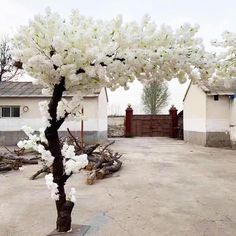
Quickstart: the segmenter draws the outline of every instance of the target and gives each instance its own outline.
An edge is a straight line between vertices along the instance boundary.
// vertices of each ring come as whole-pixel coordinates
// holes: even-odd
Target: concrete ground
[[[92,227],[85,236],[219,236],[236,236],[236,151],[195,146],[167,138],[134,138],[130,139],[118,139],[112,148],[124,154],[123,158],[124,164],[122,170],[111,177],[97,182],[93,186],[89,186],[84,183],[86,176],[85,172],[73,176],[68,183],[69,187],[75,186],[77,190],[77,202],[73,211],[73,224],[87,224]],[[23,170],[0,175],[0,236],[44,236],[55,228],[56,213],[54,203],[49,196],[49,192],[46,188],[44,178],[32,181],[27,178],[39,168],[36,166],[27,166]]]

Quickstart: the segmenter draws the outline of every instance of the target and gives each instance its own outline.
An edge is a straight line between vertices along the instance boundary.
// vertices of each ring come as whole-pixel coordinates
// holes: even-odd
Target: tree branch
[[[56,126],[60,127],[57,123],[57,110],[58,104],[62,97],[63,93],[65,90],[65,77],[61,77],[60,83],[55,85],[52,97],[48,106],[49,107],[48,111],[51,117],[50,124],[56,127]],[[64,119],[62,123],[61,121],[61,125],[64,121]]]

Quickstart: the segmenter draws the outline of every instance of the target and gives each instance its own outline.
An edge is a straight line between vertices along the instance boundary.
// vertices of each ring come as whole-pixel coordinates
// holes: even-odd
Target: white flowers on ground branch
[[[87,154],[77,155],[75,154],[75,150],[74,146],[70,145],[69,145],[66,143],[64,143],[62,150],[62,155],[65,157],[64,162],[64,166],[66,175],[70,175],[73,172],[77,172],[85,167],[88,163]]]

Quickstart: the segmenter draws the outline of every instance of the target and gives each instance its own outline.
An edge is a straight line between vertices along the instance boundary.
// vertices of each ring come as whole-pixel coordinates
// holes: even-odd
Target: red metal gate
[[[163,115],[133,115],[133,111],[131,107],[130,106],[126,109],[125,126],[125,136],[128,137],[134,136],[163,137],[171,137],[175,138],[177,135],[177,110],[173,105],[169,111],[169,114]]]

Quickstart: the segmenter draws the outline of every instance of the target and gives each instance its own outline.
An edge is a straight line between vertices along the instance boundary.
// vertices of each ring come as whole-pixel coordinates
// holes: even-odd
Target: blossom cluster
[[[45,125],[46,126],[50,126],[49,124],[50,116],[48,112],[48,105],[50,103],[46,100],[42,101],[41,100],[38,104],[40,113],[41,113],[42,118]]]
[[[50,174],[48,174],[45,176],[46,184],[48,188],[49,190],[50,188],[51,194],[51,198],[55,200],[59,200],[58,187],[58,185],[54,182],[53,181],[53,176],[50,172]]]
[[[75,188],[71,188],[71,190],[69,194],[69,200],[75,203],[76,201],[76,192]]]
[[[212,41],[212,44],[220,48],[220,51],[217,56],[217,68],[215,76],[216,79],[223,78],[231,79],[232,78],[236,78],[236,33],[228,32],[230,31],[225,31],[222,35],[222,40],[216,40]]]
[[[47,144],[47,140],[44,133],[43,127],[36,131],[29,127],[25,126],[21,128],[29,138],[27,140],[19,141],[17,145],[19,148],[32,149],[40,153],[41,154],[41,158],[45,161],[48,166],[52,165],[54,158],[49,150],[46,150],[44,145],[41,143]],[[65,174],[69,176],[72,172],[73,173],[77,172],[85,167],[88,163],[87,156],[86,154],[78,155],[75,154],[75,149],[73,145],[69,145],[65,142],[61,151],[64,158],[63,162]],[[53,180],[53,175],[48,173],[45,177],[47,187],[51,190],[51,196],[54,200],[58,200],[59,196],[58,192],[57,185]],[[77,201],[75,196],[76,192],[74,188],[71,188],[71,192],[69,194],[69,199],[73,202]]]
[[[47,10],[45,15],[37,15],[27,26],[21,27],[19,34],[15,37],[14,46],[15,44],[14,59],[22,62],[24,70],[46,88],[52,89],[59,81],[61,77],[65,77],[65,84],[66,90],[75,93],[79,92],[80,96],[82,96],[104,87],[115,89],[120,86],[127,88],[127,83],[132,81],[136,78],[142,81],[154,78],[158,78],[162,80],[169,80],[175,77],[179,78],[180,82],[184,82],[187,78],[196,79],[204,79],[210,77],[214,69],[214,56],[206,52],[200,39],[195,36],[199,27],[185,24],[176,30],[172,30],[171,27],[164,25],[158,28],[154,22],[147,16],[144,17],[141,23],[132,22],[124,24],[121,15],[110,21],[96,20],[83,16],[77,11],[73,11],[69,19],[64,19],[58,14]]]
[[[87,154],[77,155],[75,153],[75,149],[73,145],[69,145],[66,143],[65,142],[61,151],[63,156],[65,157],[64,160],[64,166],[66,175],[70,175],[73,172],[77,172],[85,167],[88,163]]]
[[[53,163],[54,157],[52,156],[50,151],[45,149],[45,148],[42,144],[42,143],[47,144],[47,140],[45,136],[44,130],[46,129],[42,128],[38,129],[40,130],[33,130],[32,128],[25,126],[23,126],[22,129],[28,137],[28,139],[22,140],[17,143],[17,145],[19,148],[32,149],[40,153],[43,160],[46,161],[47,165],[49,166]]]
[[[57,119],[59,119],[65,117],[66,112],[68,115],[69,113],[68,118],[78,119],[82,119],[83,117],[82,111],[83,103],[83,98],[79,95],[81,94],[77,94],[75,95],[71,97],[73,98],[66,98],[68,99],[62,98],[59,102],[57,108]]]
[[[27,126],[23,126],[22,129],[28,137],[28,139],[27,140],[19,141],[17,144],[17,145],[19,148],[32,149],[37,151],[37,147],[39,142],[48,144],[47,143],[47,140],[45,136],[44,130],[46,129],[42,128],[41,128],[37,130],[32,129],[32,128]]]

